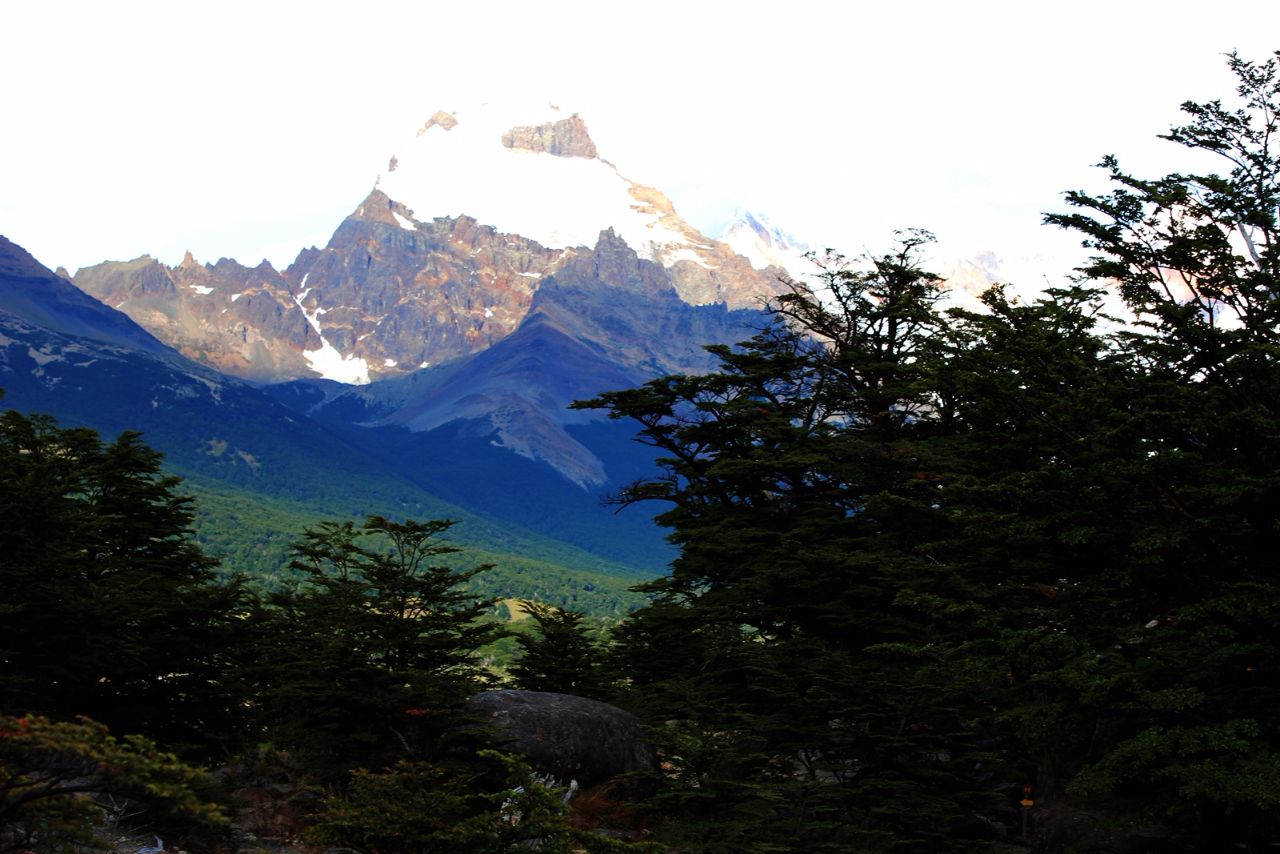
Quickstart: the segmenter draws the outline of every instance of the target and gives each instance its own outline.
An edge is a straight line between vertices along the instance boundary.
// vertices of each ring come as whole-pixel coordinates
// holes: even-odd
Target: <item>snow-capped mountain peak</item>
[[[593,245],[602,230],[611,227],[644,256],[655,260],[688,242],[686,236],[662,223],[660,216],[640,209],[631,182],[622,177],[613,165],[600,158],[583,120],[554,106],[489,103],[475,109],[435,112],[410,143],[394,154],[395,168],[378,178],[378,189],[413,212],[415,219],[467,215],[504,233],[523,235],[551,249]]]
[[[376,186],[338,227],[325,247],[305,249],[284,272],[265,265],[250,269],[229,260],[200,265],[190,254],[174,269],[149,259],[99,265],[77,272],[74,283],[143,322],[168,344],[218,369],[261,382],[312,376],[360,385],[473,355],[508,337],[522,325],[543,282],[584,256],[617,267],[620,243],[642,264],[623,265],[648,289],[693,305],[723,304],[730,308],[753,308],[780,289],[776,269],[759,271],[725,244],[706,237],[682,219],[662,191],[630,181],[599,153],[582,116],[543,101],[535,104],[500,104],[431,113],[389,160]]]
[[[783,268],[794,277],[803,277],[813,272],[813,264],[804,258],[811,249],[809,245],[777,227],[763,214],[740,207],[720,232],[718,239],[728,245],[733,251],[749,260],[756,269],[764,269],[771,266]]]
[[[600,154],[581,115],[548,102],[522,103],[493,102],[474,108],[435,112],[390,160],[387,171],[378,178],[377,189],[412,216],[397,215],[396,222],[405,229],[438,217],[468,216],[503,233],[522,235],[549,249],[594,246],[601,232],[611,229],[641,257],[672,269],[680,295],[691,303],[727,302],[732,305],[753,304],[770,286],[726,246],[701,234],[678,215],[669,199],[657,189],[631,181]]]

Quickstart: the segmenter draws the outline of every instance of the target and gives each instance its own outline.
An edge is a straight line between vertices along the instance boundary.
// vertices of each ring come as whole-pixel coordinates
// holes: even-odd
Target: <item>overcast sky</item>
[[[1233,49],[1258,60],[1280,47],[1280,3],[1239,1],[1216,13],[1204,2],[804,2],[426,2],[62,2],[9,3],[0,66],[5,86],[0,144],[0,231],[48,265],[71,268],[148,254],[174,264],[188,248],[203,262],[225,257],[285,265],[306,245],[321,244],[367,193],[391,154],[432,112],[509,95],[543,97],[582,113],[601,152],[627,177],[663,189],[692,223],[710,231],[738,204],[759,211],[798,236],[852,253],[885,247],[895,227],[924,227],[938,234],[940,257],[995,252],[1022,275],[1058,276],[1075,240],[1039,225],[1041,211],[1061,209],[1061,192],[1073,188],[1103,189],[1102,174],[1089,167],[1109,152],[1141,175],[1181,168],[1177,147],[1154,138],[1178,120],[1180,102],[1230,96],[1233,83],[1221,55]]]

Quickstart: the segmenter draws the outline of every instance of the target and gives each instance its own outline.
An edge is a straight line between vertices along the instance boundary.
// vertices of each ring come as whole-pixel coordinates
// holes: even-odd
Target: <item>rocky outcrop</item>
[[[286,273],[304,311],[315,320],[325,340],[345,357],[365,360],[371,379],[391,377],[440,364],[483,350],[509,335],[525,317],[539,281],[563,263],[565,250],[550,250],[519,236],[502,234],[467,217],[440,218],[418,223],[410,211],[375,190],[337,230],[325,248],[304,251]]]
[[[657,768],[656,753],[645,736],[639,719],[629,712],[601,702],[571,695],[528,691],[501,690],[479,693],[468,702],[467,711],[480,722],[495,728],[502,747],[525,757],[536,770],[565,783],[574,779],[585,788],[628,774],[650,772]]]
[[[189,253],[177,267],[169,267],[147,256],[127,262],[109,262],[79,270],[73,280],[78,287],[126,314],[187,356],[229,374],[262,382],[328,376],[335,365],[361,364],[366,380],[396,376],[479,352],[510,334],[525,317],[539,281],[564,261],[566,250],[549,250],[518,236],[500,234],[465,217],[416,222],[411,212],[374,190],[342,224],[324,249],[307,248],[283,274],[266,263],[251,269],[225,258],[214,264],[199,264]]]
[[[444,111],[437,111],[431,116],[417,132],[417,136],[421,136],[426,133],[433,127],[439,127],[446,131],[453,129],[458,123],[456,117],[449,113]]]
[[[598,152],[583,120],[576,113],[566,119],[534,126],[513,127],[502,135],[501,142],[506,148],[524,150],[536,153],[547,153],[555,156],[594,159],[598,157]]]
[[[766,298],[782,292],[781,278],[783,270],[774,266],[759,270],[725,243],[708,238],[680,217],[669,199],[657,189],[633,183],[629,189],[636,211],[655,217],[656,224],[680,239],[665,246],[654,247],[653,259],[668,268],[674,285],[681,298],[694,305],[722,303],[731,308],[759,308]]]
[[[108,262],[79,270],[72,279],[76,286],[132,318],[166,343],[192,359],[232,375],[262,381],[308,375],[309,369],[304,353],[319,343],[296,302],[286,279],[266,262],[252,269],[228,259],[201,265],[188,252],[181,263],[171,269],[146,255],[128,262]]]
[[[602,417],[598,414],[568,409],[570,403],[608,390],[635,386],[656,375],[704,372],[712,368],[715,360],[702,346],[710,342],[730,343],[748,337],[763,318],[754,312],[728,310],[724,305],[691,306],[674,291],[668,271],[655,262],[645,260],[611,231],[605,231],[591,251],[568,253],[559,268],[542,281],[518,330],[491,347],[411,383],[395,384],[394,398],[382,397],[390,410],[382,421],[418,432],[433,430],[452,421],[466,421],[474,435],[492,436],[491,443],[532,460],[544,462],[579,487],[599,486],[608,478],[602,461],[575,439],[569,427]]]

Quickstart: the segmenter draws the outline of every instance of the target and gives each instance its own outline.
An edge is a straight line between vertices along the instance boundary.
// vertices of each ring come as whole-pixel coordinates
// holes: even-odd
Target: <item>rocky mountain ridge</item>
[[[367,431],[339,431],[280,401],[267,390],[197,364],[158,341],[126,316],[88,296],[38,263],[21,247],[0,236],[0,408],[53,415],[65,427],[90,426],[109,439],[126,430],[142,432],[144,442],[165,454],[166,471],[180,475],[200,489],[233,494],[232,511],[249,517],[281,498],[289,508],[301,502],[319,515],[376,513],[458,519],[457,542],[505,554],[513,572],[535,571],[546,562],[585,573],[577,583],[584,595],[592,595],[598,572],[614,575],[656,565],[642,550],[613,549],[626,563],[607,557],[608,547],[586,552],[566,538],[550,538],[510,521],[448,503],[424,485],[418,462],[376,453],[382,435]],[[274,546],[261,539],[251,546],[255,555]]]
[[[780,268],[758,269],[728,246],[703,235],[679,217],[669,199],[658,190],[630,182],[599,155],[582,118],[547,107],[548,122],[508,125],[484,109],[475,116],[437,112],[420,129],[414,146],[392,160],[377,186],[339,226],[325,247],[304,249],[287,269],[279,272],[266,262],[252,269],[227,259],[200,265],[188,254],[181,264],[170,268],[146,256],[127,262],[108,262],[79,270],[71,279],[79,287],[125,313],[186,356],[226,373],[261,383],[320,377],[354,385],[400,376],[478,353],[514,332],[527,315],[541,281],[575,259],[590,255],[601,232],[610,230],[656,268],[653,273],[690,305],[725,303],[731,308],[754,307],[779,289]],[[536,211],[535,236],[500,228],[501,222],[525,223],[527,211]],[[588,171],[561,173],[555,165],[566,163]],[[482,171],[490,161],[502,164],[500,175]]]
[[[251,269],[228,259],[202,264],[189,255],[172,268],[147,257],[81,269],[73,282],[131,317],[188,357],[219,371],[265,385],[271,400],[316,423],[433,494],[636,566],[660,566],[668,552],[646,511],[635,511],[618,520],[600,499],[652,469],[651,451],[633,442],[630,426],[607,421],[602,413],[568,409],[569,403],[666,374],[705,371],[714,365],[703,345],[743,340],[764,322],[757,307],[782,287],[779,268],[761,269],[686,223],[661,191],[631,182],[601,157],[581,117],[544,107],[527,113],[435,112],[323,247],[305,249],[282,271],[265,263]]]
[[[602,459],[570,433],[569,428],[602,420],[600,414],[568,409],[569,404],[609,389],[635,386],[656,375],[703,372],[713,368],[713,360],[703,344],[744,339],[763,319],[758,311],[729,308],[721,304],[693,306],[680,299],[665,268],[641,257],[611,230],[602,233],[593,250],[566,254],[558,268],[543,279],[519,328],[492,346],[439,368],[355,389],[329,390],[323,401],[309,400],[306,411],[341,410],[357,413],[348,420],[379,426],[394,426],[418,433],[436,430],[451,422],[466,422],[469,436],[489,437],[492,445],[545,464],[581,488],[599,487],[609,479]]]
[[[324,249],[305,249],[288,269],[278,273],[266,263],[250,269],[228,259],[201,265],[188,256],[178,267],[168,267],[146,256],[129,262],[109,262],[77,271],[72,280],[81,289],[129,315],[189,357],[237,377],[266,382],[318,377],[358,384],[431,366],[483,349],[513,331],[527,310],[539,279],[559,264],[566,252],[546,249],[514,235],[501,235],[467,217],[435,220],[405,228],[395,218],[407,219],[385,195],[374,190],[342,224]]]
[[[315,342],[304,316],[293,302],[288,281],[266,262],[255,268],[249,268],[225,258],[214,264],[198,264],[189,253],[177,267],[168,267],[147,255],[127,262],[107,262],[77,271],[71,280],[78,288],[126,314],[187,357],[227,374],[253,380],[265,381],[307,370],[302,353]]]
[[[134,321],[107,308],[72,285],[63,277],[51,272],[32,257],[25,249],[0,234],[0,280],[6,285],[0,292],[0,312],[16,322],[32,323],[51,332],[115,347],[124,347],[159,356],[171,355],[173,351]]]
[[[567,115],[555,104],[493,102],[470,109],[435,113],[393,159],[395,168],[378,177],[377,188],[421,217],[469,215],[504,232],[523,235],[549,248],[592,247],[599,233],[610,227],[642,257],[678,271],[676,285],[684,300],[696,304],[724,302],[733,308],[757,305],[761,293],[776,293],[776,271],[760,271],[741,261],[731,248],[702,234],[678,215],[669,199],[658,190],[626,178],[613,163],[601,157],[583,119],[576,113]]]

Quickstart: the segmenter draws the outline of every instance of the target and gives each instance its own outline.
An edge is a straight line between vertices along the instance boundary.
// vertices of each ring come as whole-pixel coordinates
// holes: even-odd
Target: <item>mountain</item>
[[[378,189],[419,216],[455,216],[466,214],[505,233],[522,235],[552,249],[593,246],[599,232],[611,229],[643,258],[667,268],[682,299],[692,304],[725,303],[731,307],[756,307],[761,294],[776,291],[775,272],[757,271],[729,247],[700,233],[676,213],[670,200],[658,190],[627,179],[614,164],[600,156],[583,119],[545,102],[518,103],[494,102],[471,109],[435,113],[391,159],[387,171],[378,177]]]
[[[0,234],[0,278],[6,286],[0,290],[0,312],[14,318],[23,318],[47,330],[61,335],[153,354],[168,354],[172,351],[130,318],[107,308],[58,275],[39,264],[27,251]]]
[[[757,310],[731,310],[722,304],[693,307],[680,298],[663,266],[643,259],[612,230],[602,232],[593,250],[574,253],[542,281],[519,328],[487,349],[441,367],[351,390],[331,389],[323,401],[303,396],[308,413],[342,412],[346,421],[377,427],[396,426],[416,433],[431,431],[455,421],[467,422],[467,434],[489,438],[492,445],[546,464],[580,487],[601,486],[609,479],[600,458],[570,436],[567,427],[601,421],[600,414],[567,409],[570,403],[610,389],[632,387],[661,374],[706,372],[714,363],[702,344],[746,338],[763,319]]]
[[[74,283],[129,316],[184,355],[216,371],[260,384],[272,402],[326,429],[351,447],[349,462],[391,472],[434,496],[632,566],[659,569],[672,555],[647,508],[616,515],[604,499],[652,469],[651,450],[628,440],[635,430],[595,412],[568,410],[569,403],[666,374],[705,371],[714,365],[704,345],[742,341],[763,323],[761,300],[779,291],[782,268],[745,257],[687,224],[661,192],[630,180],[601,155],[582,117],[550,105],[489,105],[473,110],[434,113],[402,147],[324,247],[304,249],[286,269],[248,268],[228,259],[202,265],[189,255],[175,268],[146,257],[80,269]],[[755,218],[779,252],[793,245]]]
[[[295,529],[331,516],[361,517],[370,513],[460,520],[452,538],[499,564],[498,580],[484,579],[492,591],[521,596],[534,589],[522,574],[539,577],[544,591],[554,587],[558,597],[599,599],[599,591],[621,589],[617,579],[656,572],[662,559],[614,561],[441,499],[404,475],[403,467],[279,401],[262,389],[198,364],[165,346],[124,315],[83,294],[10,241],[0,237],[0,388],[4,388],[3,408],[54,414],[66,426],[87,425],[110,437],[124,430],[142,430],[146,442],[166,454],[166,468],[188,479],[188,486],[222,510],[222,519],[199,518],[197,526],[214,532],[217,545],[234,546],[245,564],[263,552],[279,568],[290,536],[261,527],[259,517],[287,516]]]
[[[804,256],[814,248],[774,225],[764,214],[739,208],[718,234],[718,239],[738,254],[748,259],[753,266],[761,270],[774,269],[784,270],[793,277],[802,278],[814,273],[814,265]]]
[[[780,268],[758,269],[724,243],[707,238],[679,217],[663,193],[628,180],[598,154],[582,119],[548,106],[529,108],[489,105],[472,112],[435,113],[397,155],[325,247],[305,249],[283,273],[265,264],[249,269],[227,259],[201,265],[189,256],[175,268],[146,257],[127,262],[109,262],[76,271],[74,284],[127,314],[188,357],[226,373],[263,383],[322,377],[354,385],[401,376],[481,351],[515,331],[528,312],[541,281],[577,256],[590,252],[601,232],[611,230],[643,259],[658,264],[682,300],[693,305],[723,303],[732,308],[758,307],[761,297],[777,292]]]
[[[545,464],[580,487],[600,486],[610,480],[600,458],[566,433],[568,426],[593,421],[592,415],[566,412],[571,401],[671,372],[699,372],[712,366],[702,345],[735,341],[752,333],[761,299],[779,290],[780,267],[757,267],[726,244],[704,236],[679,217],[664,194],[631,181],[600,155],[583,119],[551,105],[487,105],[474,111],[436,112],[389,162],[374,189],[338,227],[326,247],[305,249],[283,273],[265,263],[251,270],[227,259],[201,266],[189,255],[173,269],[146,257],[78,270],[74,283],[137,320],[187,356],[221,371],[260,382],[328,379],[347,385],[378,385],[366,394],[323,391],[329,412],[350,411],[356,423],[429,431],[460,420],[469,436],[492,436],[495,446]],[[278,399],[315,407],[315,393],[293,392]],[[775,229],[762,231],[779,253],[792,245]],[[765,230],[763,218],[745,220]]]
[[[611,231],[605,231],[591,252],[577,254],[542,282],[519,329],[487,350],[422,377],[420,389],[381,422],[427,431],[455,419],[487,419],[497,437],[496,443],[526,457],[543,459],[575,483],[604,483],[604,473],[581,447],[571,448],[561,427],[593,420],[591,414],[568,410],[569,403],[606,390],[634,386],[657,375],[707,371],[713,362],[701,344],[744,337],[759,315],[751,310],[730,311],[722,304],[694,307],[680,299],[662,266],[639,258],[631,247]]]
[[[486,350],[433,369],[357,387],[303,381],[272,388],[276,397],[399,465],[404,474],[435,494],[617,560],[660,566],[672,555],[649,518],[656,508],[630,508],[622,514],[601,505],[604,498],[654,470],[651,450],[632,441],[634,426],[608,421],[602,413],[567,409],[570,403],[609,389],[632,387],[656,375],[708,371],[713,361],[701,343],[744,339],[764,320],[758,311],[717,305],[693,306],[681,300],[661,265],[642,259],[613,231],[605,231],[590,252],[579,252],[542,282],[520,327]]]
[[[76,286],[136,320],[189,358],[227,374],[252,380],[267,381],[308,371],[305,350],[320,347],[301,308],[296,304],[289,282],[265,261],[257,268],[247,268],[228,258],[211,265],[201,265],[188,253],[180,265],[171,269],[146,255],[128,262],[108,262],[79,270],[72,279]]]

